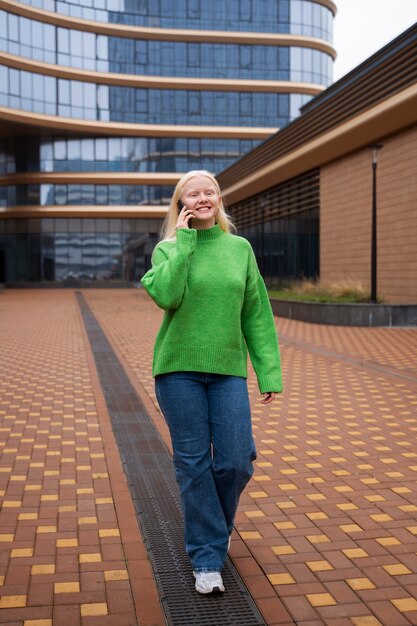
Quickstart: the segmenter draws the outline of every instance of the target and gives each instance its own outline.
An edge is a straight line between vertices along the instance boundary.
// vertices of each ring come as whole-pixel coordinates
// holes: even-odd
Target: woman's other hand
[[[274,392],[267,392],[262,394],[263,398],[261,401],[261,403],[265,405],[270,403],[274,400],[276,393]]]

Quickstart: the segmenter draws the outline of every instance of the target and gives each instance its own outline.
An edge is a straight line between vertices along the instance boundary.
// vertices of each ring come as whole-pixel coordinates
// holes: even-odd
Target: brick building
[[[372,204],[376,199],[377,273],[378,296],[390,303],[417,303],[417,23],[305,106],[300,117],[218,176],[228,204],[240,232],[252,242],[267,283],[290,278],[319,277],[327,282],[352,277],[370,288],[371,274]],[[375,171],[372,165],[375,144],[380,146]],[[375,197],[373,193],[374,171],[375,175]]]

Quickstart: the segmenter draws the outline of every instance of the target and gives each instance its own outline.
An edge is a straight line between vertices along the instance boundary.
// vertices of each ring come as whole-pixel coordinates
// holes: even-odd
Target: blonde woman
[[[247,350],[256,374],[263,404],[269,404],[282,389],[280,357],[274,320],[264,283],[259,273],[252,249],[248,241],[231,233],[231,223],[224,209],[219,185],[214,177],[207,171],[190,171],[182,177],[175,188],[161,241],[153,252],[152,267],[142,279],[142,285],[165,314],[154,347],[153,373],[159,405],[169,427],[173,448],[177,481],[180,489],[185,528],[185,546],[193,568],[196,590],[203,594],[225,592],[221,572],[226,558],[239,498],[253,471],[252,463],[256,457],[247,387]]]

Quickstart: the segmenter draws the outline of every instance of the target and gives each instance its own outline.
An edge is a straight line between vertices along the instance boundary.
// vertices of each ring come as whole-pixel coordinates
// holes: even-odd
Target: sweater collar
[[[225,233],[217,222],[213,227],[206,229],[196,229],[197,235],[197,242],[205,241],[204,242],[215,240]]]

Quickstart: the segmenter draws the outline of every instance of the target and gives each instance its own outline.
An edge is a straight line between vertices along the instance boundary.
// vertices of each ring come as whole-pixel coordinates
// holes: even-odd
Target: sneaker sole
[[[205,595],[220,595],[225,591],[224,587],[223,589],[217,586],[215,587],[211,590],[203,590],[200,588],[199,588],[196,586],[195,588],[198,593]]]

